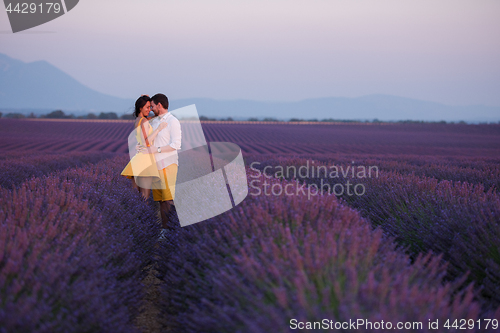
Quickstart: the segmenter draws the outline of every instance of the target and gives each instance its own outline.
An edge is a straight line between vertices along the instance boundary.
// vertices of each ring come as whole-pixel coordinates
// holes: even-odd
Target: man
[[[160,176],[160,181],[153,183],[153,200],[160,202],[160,211],[162,223],[162,228],[160,238],[162,241],[168,233],[175,227],[169,219],[168,215],[172,205],[175,194],[175,185],[177,176],[178,164],[178,155],[177,150],[181,149],[181,128],[179,120],[172,115],[168,110],[169,104],[168,98],[163,94],[156,94],[151,99],[151,109],[157,116],[150,123],[154,131],[159,127],[161,123],[167,123],[167,127],[159,131],[150,147],[141,147],[139,151],[146,153],[155,154],[156,163]]]

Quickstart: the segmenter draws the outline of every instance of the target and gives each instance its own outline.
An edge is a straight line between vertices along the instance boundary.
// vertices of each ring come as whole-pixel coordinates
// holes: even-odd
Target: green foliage
[[[118,117],[116,113],[112,112],[106,112],[108,113],[101,112],[98,117],[100,119],[118,119]]]
[[[9,113],[5,115],[4,118],[17,119],[22,119],[26,118],[24,114],[18,113]]]
[[[44,116],[43,117],[43,118],[56,119],[71,119],[75,117],[72,115],[67,115],[61,110],[56,110]]]
[[[132,114],[125,114],[121,115],[120,119],[127,120],[134,120],[135,118],[136,117]]]

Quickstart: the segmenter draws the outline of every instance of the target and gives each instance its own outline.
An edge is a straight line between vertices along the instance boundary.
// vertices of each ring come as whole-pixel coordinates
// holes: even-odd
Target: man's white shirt
[[[173,116],[169,111],[165,114],[154,118],[150,121],[150,124],[155,131],[162,122],[166,122],[168,123],[167,127],[160,131],[156,137],[153,144],[154,147],[160,147],[169,146],[175,149],[174,151],[170,152],[155,153],[155,156],[158,170],[163,169],[172,164],[178,164],[178,151],[181,147],[181,126],[179,120]]]

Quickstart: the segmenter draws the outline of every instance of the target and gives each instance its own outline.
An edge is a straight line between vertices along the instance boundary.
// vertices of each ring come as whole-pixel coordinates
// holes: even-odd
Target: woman
[[[149,198],[153,180],[160,178],[154,157],[154,154],[145,154],[138,152],[130,161],[121,173],[122,176],[132,179],[132,184],[134,188],[141,192],[141,193],[145,199]],[[135,109],[134,114],[136,118],[134,125],[136,143],[149,147],[153,144],[156,134],[167,126],[167,124],[162,122],[154,132],[148,121],[147,115],[148,116],[151,108],[149,96],[143,94],[135,103]],[[136,145],[129,142],[129,150],[134,149]]]

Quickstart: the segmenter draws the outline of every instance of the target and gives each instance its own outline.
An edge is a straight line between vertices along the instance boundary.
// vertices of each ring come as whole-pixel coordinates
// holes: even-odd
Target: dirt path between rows
[[[156,333],[165,332],[158,321],[158,316],[160,312],[158,306],[160,298],[160,290],[161,280],[156,277],[157,272],[155,268],[155,264],[154,263],[147,267],[148,273],[142,282],[144,285],[144,303],[141,309],[141,314],[136,319],[136,327],[140,329],[141,332],[146,333]]]

